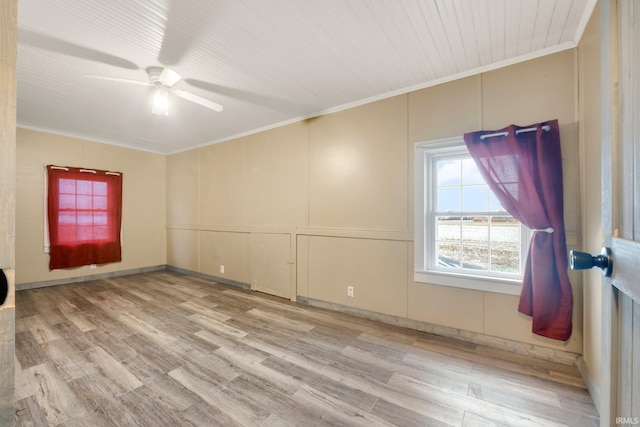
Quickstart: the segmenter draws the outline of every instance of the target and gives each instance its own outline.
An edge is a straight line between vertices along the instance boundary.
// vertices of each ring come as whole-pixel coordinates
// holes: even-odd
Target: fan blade
[[[67,55],[86,60],[98,62],[105,64],[127,69],[136,70],[140,68],[137,65],[125,59],[103,52],[68,42],[51,36],[38,33],[27,30],[21,29],[18,32],[18,39],[20,43],[42,49]]]
[[[249,103],[273,110],[289,114],[301,115],[310,113],[319,109],[311,105],[305,105],[274,97],[259,94],[202,81],[195,79],[186,78],[184,81],[191,86],[224,96],[237,99]]]
[[[179,90],[171,89],[177,96],[205,107],[215,111],[220,112],[223,110],[223,106],[214,102],[191,93],[183,90]]]
[[[164,68],[158,77],[158,81],[164,85],[164,86],[171,87],[180,80],[181,80],[181,76],[176,72],[168,68]]]
[[[169,5],[162,44],[159,54],[158,59],[160,63],[166,66],[174,65],[180,62],[211,24],[215,12],[218,7],[217,3],[209,0],[189,1],[188,6],[183,2],[176,0],[172,0]]]
[[[104,76],[87,74],[84,76],[86,77],[99,80],[112,81],[117,82],[134,84],[146,86],[154,86],[152,83],[143,81],[129,79],[123,78]]]

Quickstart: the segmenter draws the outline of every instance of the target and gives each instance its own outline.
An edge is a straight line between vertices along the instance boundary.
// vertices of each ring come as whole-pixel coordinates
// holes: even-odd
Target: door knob
[[[613,268],[613,256],[610,247],[603,247],[600,255],[592,256],[591,254],[574,250],[570,251],[570,266],[572,270],[586,270],[595,267],[602,269],[602,272],[605,277],[611,277]]]

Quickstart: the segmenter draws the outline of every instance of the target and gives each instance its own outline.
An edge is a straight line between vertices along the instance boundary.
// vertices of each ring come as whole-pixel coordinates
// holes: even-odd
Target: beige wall
[[[315,118],[309,125],[309,225],[317,227],[404,231],[408,229],[407,202],[407,185],[408,179],[406,171],[408,155],[407,136],[407,98],[405,94],[341,112]]]
[[[72,138],[18,128],[16,164],[17,179],[16,200],[16,283],[23,284],[162,265],[166,264],[166,179],[165,156]],[[49,256],[43,251],[44,222],[44,167],[48,164],[53,164],[118,171],[123,173],[122,262],[103,265],[93,269],[86,267],[48,271]]]
[[[565,215],[569,244],[575,247],[580,226],[577,87],[577,52],[571,50],[449,83],[308,120],[236,140],[167,156],[167,184],[168,264],[254,285],[254,272],[264,270],[266,258],[252,251],[252,235],[264,233],[289,235],[290,248],[278,248],[278,252],[289,253],[291,294],[404,318],[577,353],[582,352],[582,295],[579,275],[571,274],[575,296],[574,334],[566,344],[532,335],[530,319],[517,312],[518,297],[413,282],[413,152],[415,142],[457,136],[472,130],[500,128],[512,123],[523,125],[556,118],[560,121],[565,179]],[[355,286],[354,298],[347,297],[346,286]]]
[[[578,48],[580,92],[580,140],[582,177],[581,184],[582,206],[582,250],[596,254],[603,245],[601,197],[601,171],[600,167],[601,147],[601,98],[600,21],[600,8],[596,7]],[[584,342],[583,357],[594,385],[599,388],[601,383],[601,330],[602,276],[599,270],[584,271]]]
[[[409,145],[417,142],[458,135],[475,129],[499,129],[511,123],[525,125],[555,118],[559,120],[563,154],[565,218],[569,248],[575,248],[580,227],[579,198],[579,160],[578,156],[576,54],[574,50],[544,57],[421,91],[409,95],[411,111]],[[508,339],[580,353],[582,349],[582,291],[580,275],[570,272],[574,295],[574,333],[568,342],[563,344],[530,333],[531,323],[529,318],[517,312],[518,297],[494,293],[449,288],[410,281],[408,285],[408,314],[409,318]],[[422,123],[423,117],[429,117],[427,126]],[[445,127],[446,131],[441,130],[440,123]]]

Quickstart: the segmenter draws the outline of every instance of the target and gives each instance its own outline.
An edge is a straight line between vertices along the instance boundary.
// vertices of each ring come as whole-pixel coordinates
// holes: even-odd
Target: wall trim
[[[231,286],[247,290],[251,290],[250,284],[216,276],[206,274],[182,268],[169,265],[166,265],[166,270],[172,271],[179,274],[189,275],[214,282]]]
[[[580,356],[575,353],[552,349],[535,345],[454,328],[396,316],[357,308],[315,299],[298,295],[296,302],[349,314],[368,319],[432,334],[456,339],[528,356],[572,366],[577,366]]]
[[[297,226],[289,225],[267,225],[261,226],[239,225],[193,224],[170,224],[165,227],[170,230],[183,230],[209,232],[217,232],[240,233],[248,234],[255,233],[284,234],[294,234]]]
[[[409,231],[391,230],[373,230],[350,228],[317,227],[303,226],[284,225],[262,226],[246,226],[199,224],[169,224],[166,229],[173,230],[184,230],[204,232],[219,232],[255,234],[265,233],[270,234],[284,234],[327,237],[368,239],[375,240],[387,240],[413,242],[414,238],[414,233]]]
[[[410,231],[390,230],[374,230],[346,228],[319,227],[284,225],[261,226],[225,225],[198,224],[170,224],[165,227],[169,230],[184,230],[202,232],[216,232],[239,233],[250,234],[254,233],[258,234],[262,233],[271,234],[289,234],[297,236],[331,237],[338,238],[351,238],[377,240],[386,240],[395,241],[414,242],[414,232]],[[571,247],[579,247],[578,233],[575,231],[565,231],[566,237],[567,245]]]
[[[31,289],[69,284],[89,281],[122,276],[156,271],[160,270],[164,270],[168,267],[165,264],[161,265],[137,268],[110,272],[100,273],[89,275],[66,278],[18,284],[15,287],[16,291],[26,290]]]
[[[379,230],[354,229],[350,228],[313,227],[298,226],[295,234],[300,235],[320,237],[351,238],[363,239],[401,241],[408,242],[413,242],[414,238],[414,233],[405,231]]]
[[[577,366],[594,404],[595,407],[600,415],[600,410],[601,396],[599,386],[595,382],[592,377],[588,368],[582,356],[580,356],[577,362]]]

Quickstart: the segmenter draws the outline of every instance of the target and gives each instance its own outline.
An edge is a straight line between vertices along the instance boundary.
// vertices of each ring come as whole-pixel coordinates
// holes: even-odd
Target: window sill
[[[414,271],[414,281],[416,282],[467,289],[489,292],[513,295],[520,295],[521,287],[521,281],[517,280],[501,278],[492,278],[479,276],[465,275],[435,271]]]

